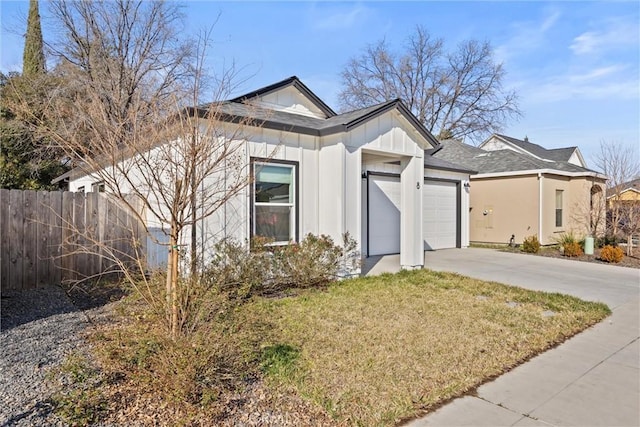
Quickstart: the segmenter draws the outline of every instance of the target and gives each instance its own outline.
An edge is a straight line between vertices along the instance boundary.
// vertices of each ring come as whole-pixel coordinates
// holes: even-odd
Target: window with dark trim
[[[297,162],[291,162],[268,160],[262,161],[255,159],[252,164],[252,199],[251,232],[252,236],[259,236],[268,238],[273,240],[275,244],[284,244],[297,240],[297,212],[298,208],[297,193]]]
[[[104,192],[105,190],[105,186],[104,182],[100,181],[92,184],[92,192]]]
[[[562,215],[563,211],[563,190],[556,190],[555,197],[555,226],[558,227],[562,227],[563,223]]]

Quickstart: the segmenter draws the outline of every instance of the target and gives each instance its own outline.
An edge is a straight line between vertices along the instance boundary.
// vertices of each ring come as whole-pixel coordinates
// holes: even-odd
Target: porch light
[[[468,181],[464,181],[464,184],[463,185],[465,189],[469,189],[470,187],[470,182]]]

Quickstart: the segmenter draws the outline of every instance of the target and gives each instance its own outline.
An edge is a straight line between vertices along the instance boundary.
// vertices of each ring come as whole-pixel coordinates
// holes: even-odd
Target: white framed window
[[[273,239],[275,244],[285,244],[291,241],[297,241],[297,214],[298,210],[297,201],[297,162],[290,162],[269,160],[265,161],[254,160],[252,164],[252,201],[251,232],[252,236],[259,236]]]
[[[556,190],[555,195],[555,227],[562,227],[563,223],[563,190]]]

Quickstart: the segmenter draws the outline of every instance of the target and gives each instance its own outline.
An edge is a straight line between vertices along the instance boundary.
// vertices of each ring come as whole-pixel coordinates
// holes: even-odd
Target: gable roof
[[[254,121],[258,126],[271,129],[299,133],[315,136],[324,136],[348,131],[369,121],[387,112],[395,109],[413,125],[420,135],[434,147],[438,146],[438,141],[418,120],[402,102],[398,99],[386,102],[330,117],[326,119],[301,115],[284,111],[273,110],[253,105],[249,102],[237,101],[243,97],[217,103],[216,108],[220,115],[220,120],[235,123],[248,120]],[[202,117],[206,116],[212,103],[197,109],[197,113]]]
[[[211,107],[215,107],[218,120],[230,123],[248,122],[264,128],[298,133],[316,136],[324,136],[348,131],[394,109],[398,111],[432,147],[439,147],[439,142],[424,126],[403,103],[400,98],[338,115],[294,75],[286,79],[229,100],[206,104],[196,107],[188,107],[182,110],[186,114],[203,117],[210,113]],[[292,85],[305,96],[325,114],[327,118],[320,118],[267,108],[259,105],[252,105],[251,101],[257,98],[282,89]],[[56,183],[64,179],[78,177],[89,173],[81,166],[79,166],[54,179],[51,183]]]
[[[607,198],[611,198],[617,194],[619,189],[619,195],[627,191],[632,191],[640,193],[640,178],[636,179],[632,180],[619,185],[619,188],[615,187],[608,188],[606,192]]]
[[[245,94],[229,100],[229,102],[243,103],[285,88],[289,86],[293,86],[303,94],[328,117],[332,117],[336,115],[336,112],[334,111],[316,95],[296,76],[291,76],[291,77]]]
[[[504,135],[500,134],[494,134],[490,137],[479,146],[481,148],[494,137],[498,138],[509,145],[516,147],[532,155],[541,159],[551,160],[561,162],[568,162],[573,154],[573,153],[577,151],[579,152],[578,147],[573,146],[553,149],[547,149],[537,144],[532,143],[527,140],[522,140]],[[579,155],[581,161],[584,165],[583,158]]]
[[[490,151],[468,145],[456,140],[441,141],[443,148],[435,152],[434,156],[449,161],[455,162],[471,169],[477,170],[479,174],[497,174],[512,175],[518,172],[524,172],[531,173],[535,171],[543,171],[556,173],[562,175],[585,175],[602,176],[591,170],[563,161],[542,160],[533,156],[507,149]]]

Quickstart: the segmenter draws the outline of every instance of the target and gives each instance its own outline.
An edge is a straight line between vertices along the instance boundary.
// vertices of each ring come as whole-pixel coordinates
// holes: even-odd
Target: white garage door
[[[368,244],[369,256],[373,255],[396,254],[400,252],[400,178],[387,176],[369,175],[368,184],[368,225],[369,235]]]
[[[457,247],[458,223],[457,218],[458,214],[457,197],[457,186],[455,182],[435,181],[431,181],[425,180],[423,195],[423,226],[424,246],[425,250],[431,250]]]

